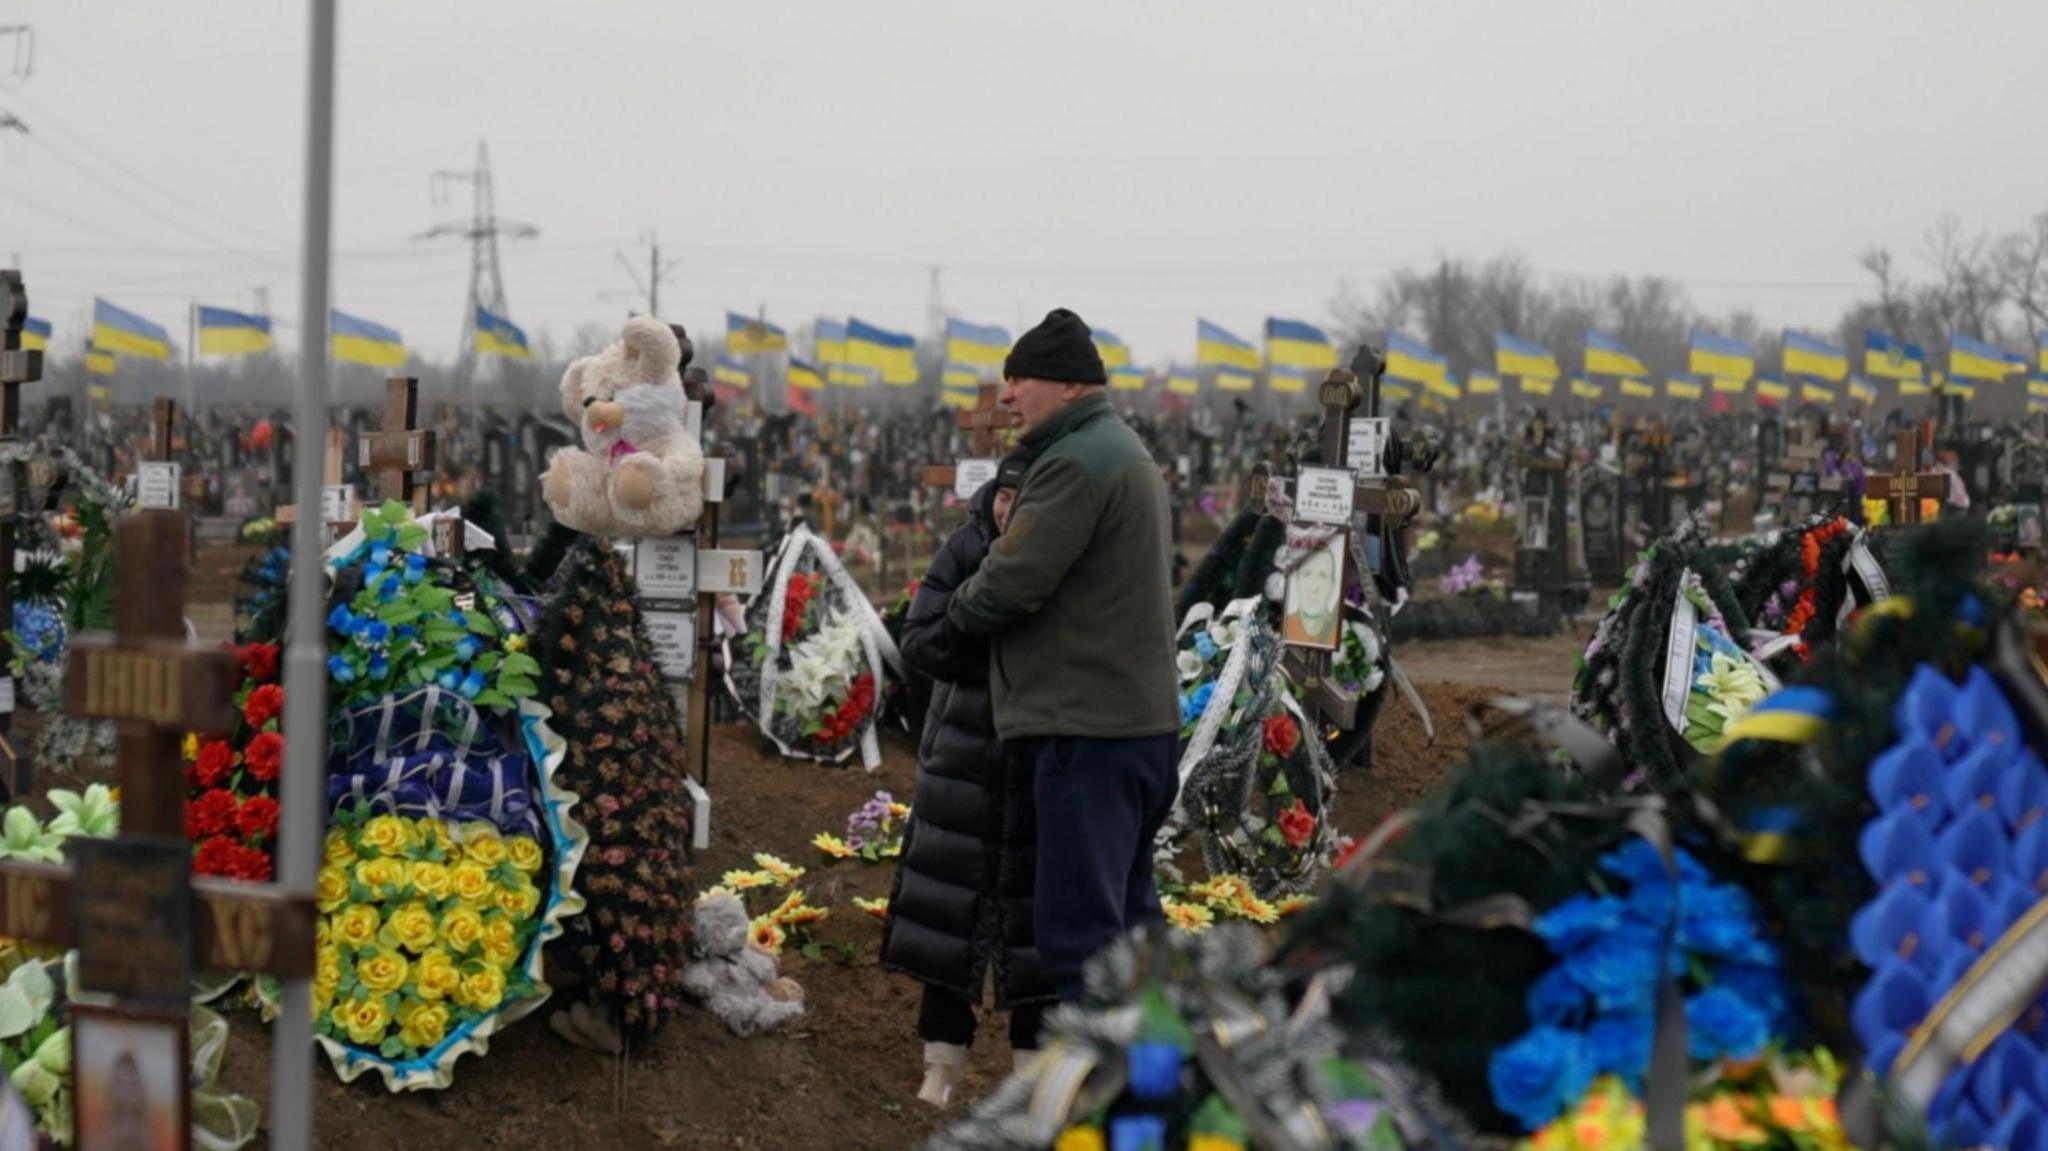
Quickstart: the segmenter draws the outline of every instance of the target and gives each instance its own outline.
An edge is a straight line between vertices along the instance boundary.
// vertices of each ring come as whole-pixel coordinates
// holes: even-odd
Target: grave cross
[[[1769,480],[1769,488],[1785,522],[1808,516],[1819,510],[1832,506],[1844,492],[1845,486],[1841,477],[1823,475],[1824,448],[1814,437],[1810,427],[1802,423],[1788,432],[1780,455]]]
[[[19,433],[19,386],[41,380],[43,351],[22,348],[28,304],[24,282],[18,270],[0,270],[0,321],[5,323],[0,329],[0,446],[11,445]],[[0,464],[0,623],[11,627],[12,611],[9,578],[14,569],[18,504],[24,485],[23,467],[16,463]],[[18,756],[8,739],[14,707],[14,680],[0,668],[0,769],[4,769],[8,799],[19,798],[27,783],[27,762]]]
[[[957,426],[968,433],[971,457],[978,460],[991,460],[1002,453],[1000,432],[1014,426],[1010,414],[998,406],[999,387],[993,384],[982,384],[979,389],[975,406],[958,413]],[[952,489],[956,487],[958,470],[955,464],[934,464],[925,466],[924,484],[929,487]]]
[[[310,897],[290,897],[272,886],[189,877],[191,849],[183,834],[184,785],[179,743],[187,730],[226,732],[234,723],[232,696],[239,672],[233,654],[187,644],[182,636],[188,529],[181,512],[148,509],[124,518],[117,527],[121,563],[114,635],[87,633],[73,639],[66,668],[65,707],[74,714],[113,719],[119,732],[117,769],[122,811],[120,835],[110,840],[75,837],[66,844],[70,865],[0,861],[0,934],[78,950],[78,981],[83,992],[115,999],[113,1011],[130,1028],[145,1027],[166,1033],[165,1043],[148,1046],[175,1054],[176,1066],[144,1068],[183,1084],[192,967],[306,978],[314,964],[314,907]],[[82,1052],[92,1048],[101,1010],[82,1003],[74,1009],[75,1045]],[[177,1146],[186,1145],[181,1123]]]
[[[360,507],[353,488],[343,483],[344,462],[348,431],[340,428],[326,429],[322,463],[323,508],[319,509],[325,520],[324,531],[328,542],[343,535],[355,525],[360,515]],[[276,521],[281,526],[288,526],[296,521],[297,505],[284,505],[277,508]],[[295,469],[300,464],[299,453],[294,449],[292,465]]]
[[[359,439],[359,467],[376,473],[377,495],[384,500],[395,500],[410,505],[416,513],[426,511],[426,492],[416,487],[415,472],[432,471],[436,465],[436,433],[417,428],[417,378],[391,377],[387,379],[386,405],[380,430]]]
[[[1896,442],[1895,471],[1888,473],[1873,472],[1868,475],[1870,490],[1879,494],[1891,507],[1891,523],[1895,525],[1920,523],[1920,500],[1943,497],[1947,489],[1946,477],[1938,473],[1920,473],[1920,431],[1911,428],[1899,431]]]

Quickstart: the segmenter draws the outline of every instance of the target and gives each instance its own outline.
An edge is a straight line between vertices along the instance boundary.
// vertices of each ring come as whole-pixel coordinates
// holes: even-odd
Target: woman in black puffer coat
[[[997,738],[988,687],[988,644],[947,627],[946,608],[953,591],[979,568],[1029,464],[1013,454],[972,500],[970,521],[949,536],[922,579],[902,627],[901,650],[907,662],[935,680],[919,752],[913,811],[885,922],[881,959],[883,968],[909,975],[926,984],[917,1027],[925,1045],[926,1076],[919,1098],[943,1107],[960,1079],[986,975],[993,970],[996,1007],[1010,1010],[1010,1039],[1019,1059],[1037,1049],[1042,1013],[1056,994],[1040,969],[1032,935],[1036,825],[1030,756],[1008,753]]]

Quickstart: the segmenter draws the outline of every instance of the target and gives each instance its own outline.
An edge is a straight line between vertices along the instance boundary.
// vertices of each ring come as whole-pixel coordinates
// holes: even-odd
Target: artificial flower
[[[1274,907],[1280,917],[1284,919],[1303,911],[1314,904],[1316,897],[1306,894],[1290,894],[1276,901]]]
[[[352,1042],[359,1046],[374,1048],[380,1044],[391,1020],[382,997],[371,995],[361,999],[338,1004],[332,1009],[331,1018],[336,1028],[344,1031]]]
[[[1249,891],[1244,891],[1230,905],[1229,910],[1239,917],[1260,925],[1269,925],[1277,922],[1279,917],[1278,913],[1273,906]]]
[[[1317,824],[1316,818],[1306,807],[1303,801],[1297,797],[1292,805],[1278,814],[1277,822],[1283,837],[1289,846],[1298,850],[1304,847],[1313,839]]]
[[[277,779],[282,765],[284,747],[283,736],[275,732],[260,732],[252,737],[243,752],[243,763],[252,779],[261,782],[267,782]]]
[[[456,897],[469,902],[482,902],[490,896],[492,885],[489,868],[474,859],[466,858],[450,868],[450,890]]]
[[[776,885],[774,877],[766,871],[729,870],[722,875],[720,885],[736,891],[744,891]]]
[[[460,839],[465,862],[472,861],[488,872],[506,861],[508,855],[505,843],[494,828],[487,824],[473,823],[465,825],[465,830]]]
[[[414,976],[418,994],[424,999],[437,1000],[452,995],[461,982],[463,972],[444,949],[431,947],[422,952],[414,967]]]
[[[494,1011],[502,1001],[506,986],[505,974],[496,967],[486,965],[476,970],[465,974],[452,996],[457,1003],[481,1012]]]
[[[878,919],[882,919],[887,917],[889,906],[889,900],[885,898],[865,899],[856,897],[853,901],[855,907],[865,913]]]
[[[365,823],[359,838],[364,848],[386,857],[397,857],[405,855],[408,848],[416,844],[416,839],[406,820],[394,815],[382,815],[373,817]]]
[[[459,906],[444,912],[440,924],[440,939],[452,953],[466,956],[480,944],[482,936],[482,921],[478,911],[466,906]]]
[[[754,853],[753,860],[757,867],[763,872],[769,875],[778,886],[787,886],[799,879],[805,874],[805,869],[791,865],[775,856],[767,853]]]
[[[434,944],[438,937],[437,923],[434,915],[423,902],[415,900],[397,908],[391,912],[385,927],[399,944],[416,955],[423,953]]]
[[[1187,903],[1165,898],[1161,904],[1167,923],[1183,931],[1198,932],[1206,930],[1214,923],[1214,914],[1208,907],[1195,903]]]
[[[381,995],[396,991],[403,985],[410,972],[410,964],[397,950],[385,949],[374,955],[359,959],[356,965],[356,973],[362,984],[375,994]]]
[[[513,836],[506,841],[507,858],[518,871],[531,875],[538,872],[545,862],[545,854],[537,840],[528,836]]]
[[[755,920],[750,927],[749,945],[771,955],[779,955],[786,940],[785,934],[779,926],[765,920]]]
[[[407,880],[410,886],[421,895],[434,899],[446,898],[450,890],[451,880],[448,865],[430,860],[416,860],[409,865]]]
[[[284,695],[282,687],[276,684],[265,684],[253,689],[244,705],[244,718],[251,728],[261,731],[265,725],[276,719],[281,713]]]
[[[1266,717],[1263,724],[1263,745],[1266,750],[1284,759],[1293,752],[1299,741],[1299,728],[1292,716],[1283,712]]]
[[[1534,1132],[1562,1113],[1570,1102],[1578,1098],[1594,1080],[1594,1068],[1581,1036],[1573,1032],[1551,1027],[1538,1027],[1493,1054],[1488,1067],[1488,1082],[1496,1105]]]
[[[440,1003],[418,1000],[409,1000],[401,1005],[398,1015],[401,1041],[414,1050],[426,1050],[438,1045],[445,1036],[451,1017],[446,1007]]]

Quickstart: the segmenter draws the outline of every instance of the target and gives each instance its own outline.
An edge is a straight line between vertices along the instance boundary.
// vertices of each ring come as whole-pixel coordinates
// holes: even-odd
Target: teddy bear
[[[557,450],[542,481],[544,499],[557,521],[575,530],[600,537],[673,535],[694,525],[703,511],[705,466],[701,447],[685,427],[686,394],[678,371],[687,358],[687,345],[669,326],[644,316],[626,322],[620,338],[596,355],[579,358],[568,366],[559,384],[564,414],[580,427],[583,447]]]
[[[691,961],[682,974],[683,988],[695,996],[735,1034],[744,1037],[776,1027],[803,1014],[803,990],[794,980],[778,976],[776,958],[750,943],[750,920],[742,901],[735,895],[720,892],[697,902],[690,948]]]

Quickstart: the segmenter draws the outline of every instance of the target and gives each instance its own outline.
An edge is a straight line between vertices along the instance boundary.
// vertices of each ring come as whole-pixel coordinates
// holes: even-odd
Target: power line
[[[160,223],[213,245],[221,250],[235,254],[247,260],[287,271],[291,269],[291,264],[242,250],[212,235],[205,233],[166,214],[73,159],[48,140],[31,134],[31,140],[61,162]]]

